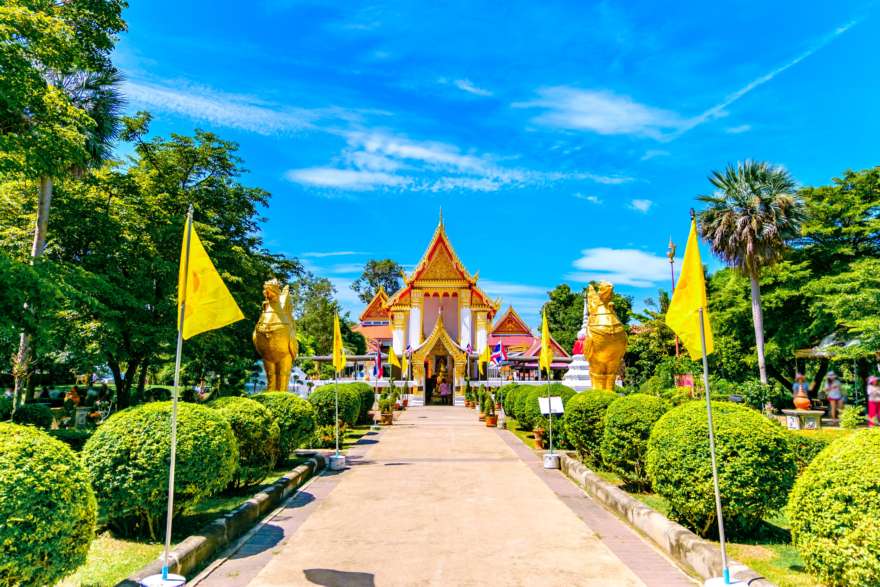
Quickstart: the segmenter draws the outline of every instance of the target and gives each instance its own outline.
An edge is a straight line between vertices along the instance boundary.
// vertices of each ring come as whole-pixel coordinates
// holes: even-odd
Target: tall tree
[[[549,329],[554,339],[570,352],[583,321],[583,312],[586,287],[579,292],[573,291],[568,284],[560,284],[548,293],[549,300],[542,307],[542,312],[546,312]],[[625,325],[629,323],[631,316],[632,298],[615,292],[612,299],[618,317]],[[598,286],[598,282],[593,281],[591,285]]]
[[[397,291],[401,287],[402,281],[403,267],[398,263],[390,259],[377,260],[372,258],[365,265],[362,274],[352,283],[351,287],[358,295],[359,299],[365,303],[369,303],[381,287],[390,295]]]
[[[752,311],[760,379],[764,384],[768,382],[765,355],[763,316],[761,302],[760,277],[763,270],[782,260],[788,242],[799,236],[804,206],[794,192],[796,183],[785,169],[765,163],[747,160],[727,167],[724,171],[713,171],[709,178],[716,191],[712,194],[697,197],[708,206],[700,213],[700,232],[716,255],[749,278],[751,287]]]

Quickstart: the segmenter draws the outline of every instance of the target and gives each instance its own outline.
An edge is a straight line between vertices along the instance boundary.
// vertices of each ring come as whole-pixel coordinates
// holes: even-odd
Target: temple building
[[[399,357],[405,352],[411,355],[411,385],[424,392],[427,400],[444,381],[458,397],[462,394],[467,372],[473,380],[478,378],[476,359],[487,345],[505,344],[511,364],[499,374],[505,379],[514,377],[512,369],[527,372],[532,367],[536,373],[540,341],[510,306],[495,322],[500,306],[500,300],[492,300],[478,285],[478,274],[471,274],[458,257],[447,236],[442,216],[423,256],[410,275],[405,275],[403,287],[391,295],[380,289],[359,317],[359,323],[354,329],[364,335],[371,352],[392,350]],[[564,361],[570,355],[553,340],[555,355]],[[561,362],[557,368],[565,369],[568,362]]]

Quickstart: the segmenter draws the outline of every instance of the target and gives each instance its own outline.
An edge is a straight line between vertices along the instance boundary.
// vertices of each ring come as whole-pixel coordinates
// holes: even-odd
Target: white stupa
[[[586,295],[584,299],[583,320],[581,329],[577,332],[577,341],[574,346],[572,360],[568,369],[563,377],[563,383],[569,387],[579,392],[592,388],[589,365],[583,353],[584,344],[587,335],[588,321],[588,309]]]

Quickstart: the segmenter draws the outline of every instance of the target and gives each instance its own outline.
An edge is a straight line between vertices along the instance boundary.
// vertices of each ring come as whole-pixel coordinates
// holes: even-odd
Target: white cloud
[[[579,199],[595,204],[600,204],[603,202],[602,199],[594,195],[586,195],[578,192],[574,194],[575,198]]]
[[[541,307],[548,301],[548,292],[553,288],[525,284],[481,279],[478,284],[488,295],[494,299],[500,298],[502,302],[502,311],[506,306],[511,305],[525,322],[533,327],[539,324]]]
[[[493,95],[491,91],[479,87],[475,85],[468,79],[458,79],[453,82],[456,87],[465,92],[482,97],[487,97]]]
[[[313,258],[321,258],[339,256],[362,255],[370,254],[369,253],[357,251],[329,251],[327,252],[306,252],[301,254],[300,257]]]
[[[680,127],[684,123],[678,113],[641,104],[626,96],[622,96],[606,90],[587,90],[564,86],[558,86],[538,89],[539,99],[527,102],[515,103],[512,107],[525,108],[540,108],[545,110],[534,119],[537,124],[572,130],[585,130],[604,135],[632,135],[660,139],[668,132]]]
[[[645,214],[649,212],[652,207],[654,203],[652,200],[646,199],[633,199],[630,203],[629,207],[632,209]]]
[[[725,132],[729,134],[739,134],[747,132],[751,130],[751,125],[747,124],[743,124],[737,126],[725,128]]]
[[[351,289],[351,285],[354,280],[350,278],[338,277],[329,277],[328,279],[334,287],[336,291],[335,299],[340,303],[343,310],[350,313],[351,318],[356,319],[363,310],[365,305],[359,298],[356,292]]]
[[[346,263],[344,264],[337,264],[330,267],[329,272],[336,274],[360,274],[364,268],[364,264],[352,263]]]
[[[283,108],[269,103],[254,96],[221,92],[208,87],[195,85],[185,82],[166,82],[162,84],[139,82],[127,80],[122,83],[122,91],[128,101],[137,106],[180,115],[197,120],[201,120],[227,127],[240,129],[267,135],[308,129],[320,117],[319,112],[301,108]]]
[[[400,187],[410,183],[409,178],[393,175],[389,173],[327,167],[314,167],[291,170],[284,175],[289,180],[295,183],[321,188],[339,189],[355,191],[370,191],[378,188],[389,187]]]
[[[645,161],[653,159],[658,157],[662,157],[669,156],[670,152],[665,150],[659,149],[649,149],[644,153],[640,159],[641,161]]]
[[[619,249],[601,247],[582,250],[582,256],[572,263],[577,271],[566,275],[566,279],[576,282],[586,283],[592,280],[605,280],[617,285],[625,285],[642,288],[652,287],[669,279],[669,260],[664,256],[656,255],[636,249]]]

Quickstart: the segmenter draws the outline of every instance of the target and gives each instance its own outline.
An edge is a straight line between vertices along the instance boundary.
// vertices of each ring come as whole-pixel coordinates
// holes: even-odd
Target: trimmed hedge
[[[503,409],[507,415],[515,419],[516,417],[516,409],[515,405],[521,392],[527,387],[521,384],[513,384],[513,386],[505,393],[503,401]]]
[[[51,428],[54,421],[54,416],[50,408],[43,404],[35,403],[21,404],[12,415],[12,422],[20,424],[28,424],[47,429]]]
[[[265,392],[250,397],[266,407],[273,416],[280,429],[279,450],[279,462],[285,462],[294,450],[302,446],[309,441],[317,425],[317,415],[313,406],[307,401],[289,392]]]
[[[528,402],[528,397],[535,386],[531,385],[521,385],[516,393],[514,408],[515,417],[520,424],[520,427],[524,429],[531,429],[524,427],[522,420],[525,412],[525,408]]]
[[[831,443],[828,439],[817,436],[815,431],[803,431],[789,430],[787,434],[792,453],[794,457],[797,467],[798,475],[800,475],[822,450],[823,450]]]
[[[834,441],[813,460],[796,482],[788,503],[788,515],[791,525],[792,541],[804,559],[807,571],[823,584],[832,587],[855,586],[875,586],[880,584],[880,452],[880,429],[866,429]]]
[[[569,441],[580,457],[585,463],[597,465],[601,463],[601,443],[603,438],[605,413],[608,407],[618,396],[613,392],[605,390],[588,390],[577,394],[570,399],[565,411],[564,422]]]
[[[547,396],[549,387],[551,396],[558,396],[562,398],[563,406],[567,405],[569,400],[577,394],[574,390],[560,383],[553,383],[539,386],[532,386],[528,392],[526,401],[523,408],[523,419],[519,421],[524,423],[525,429],[543,428],[545,432],[545,438],[549,447],[549,423],[547,418],[541,415],[538,398]],[[556,416],[553,421],[553,430],[554,446],[563,448],[569,445],[565,431],[564,413],[562,417]]]
[[[156,539],[162,535],[168,487],[168,465],[170,458],[171,402],[155,402],[124,410],[112,416],[100,426],[86,444],[82,453],[98,502],[110,525],[121,534],[141,534]],[[225,488],[232,479],[237,466],[238,446],[230,424],[222,415],[203,405],[180,402],[178,406],[177,447],[174,516],[188,510],[208,496]]]
[[[317,387],[309,396],[308,401],[314,406],[317,416],[317,422],[318,426],[334,425],[335,407],[335,383]],[[357,392],[342,383],[339,387],[339,419],[349,426],[354,426],[357,422],[360,411],[361,399]]]
[[[243,397],[221,397],[207,404],[229,421],[238,444],[238,466],[229,487],[240,488],[261,482],[274,468],[280,454],[280,429],[272,413],[259,402]]]
[[[88,428],[83,428],[79,429],[74,428],[70,429],[46,430],[47,433],[54,438],[65,443],[76,452],[80,452],[83,448],[85,444],[94,432],[94,429]]]
[[[359,411],[357,419],[357,423],[362,424],[371,424],[372,420],[370,413],[375,402],[375,393],[373,389],[369,384],[361,382],[354,382],[345,384],[347,388],[357,394],[359,401]]]
[[[650,485],[646,469],[647,444],[653,425],[672,406],[659,397],[637,393],[628,396],[616,398],[608,407],[604,417],[604,427],[601,448],[602,460],[609,469],[617,474],[629,485],[639,488],[644,488]]]
[[[796,466],[785,431],[755,410],[742,405],[721,401],[712,403],[719,482],[725,521],[725,528],[729,535],[748,535],[766,515],[783,507],[796,475]],[[654,491],[668,500],[671,516],[704,537],[718,534],[710,459],[707,418],[705,402],[693,401],[674,408],[657,421],[648,440],[647,469]]]
[[[83,564],[95,534],[97,506],[87,473],[78,456],[65,445],[33,427],[2,423],[0,427],[0,585],[53,585]]]

